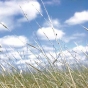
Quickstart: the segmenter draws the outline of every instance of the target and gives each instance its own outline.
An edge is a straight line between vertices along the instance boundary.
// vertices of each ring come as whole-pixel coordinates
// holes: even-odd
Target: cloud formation
[[[50,40],[55,40],[55,38],[60,39],[66,34],[63,32],[63,30],[58,30],[61,29],[61,25],[58,19],[51,19],[51,21],[52,23],[49,22],[48,20],[43,23],[43,27],[40,28],[37,30],[37,34],[40,37],[40,39],[42,39],[42,40],[47,40],[47,37],[48,37]],[[46,37],[46,36],[48,36]]]
[[[0,39],[0,44],[4,46],[19,47],[25,46],[28,41],[28,39],[24,36],[17,36],[11,35],[13,36],[5,36],[1,38]]]
[[[88,46],[85,46],[85,47],[81,45],[78,46],[77,46],[71,49],[60,52],[58,51],[56,56],[56,53],[52,51],[51,53],[51,51],[45,52],[46,56],[44,55],[40,52],[40,53],[36,55],[38,58],[38,59],[33,55],[31,55],[27,56],[31,59],[27,60],[20,60],[16,63],[18,64],[21,65],[19,64],[24,64],[29,63],[35,66],[37,65],[38,66],[35,62],[38,62],[40,65],[40,67],[43,63],[46,67],[47,64],[47,59],[46,61],[47,56],[48,58],[52,64],[54,60],[55,62],[56,57],[57,58],[56,62],[53,64],[56,64],[58,66],[64,66],[64,61],[65,61],[71,66],[74,64],[78,65],[76,64],[78,63],[85,62],[81,64],[84,65],[85,65],[85,63],[87,60],[86,56],[87,55],[83,54],[88,52]],[[57,55],[59,55],[58,59],[57,56]],[[39,59],[40,56],[41,59]],[[44,62],[45,60],[45,64]]]
[[[31,0],[27,2],[28,1],[22,0],[17,0],[19,1],[15,0],[12,0],[8,1],[9,0],[2,2],[1,0],[0,3],[0,22],[4,23],[5,24],[10,28],[12,28],[10,29],[14,28],[15,25],[16,27],[16,22],[22,22],[27,21],[25,17],[21,15],[23,15],[22,9],[24,11],[26,16],[28,17],[29,21],[30,21],[36,18],[39,13],[37,12],[40,11],[41,13],[41,7],[39,3],[35,0]],[[6,30],[4,27],[3,28],[1,24],[0,26],[0,31]],[[19,19],[13,18],[16,16],[22,16],[21,18],[17,18]],[[21,5],[21,9],[20,7]]]
[[[73,25],[80,24],[84,23],[88,21],[88,10],[87,10],[80,12],[76,12],[73,16],[66,20],[65,23],[67,23],[69,25]]]
[[[43,28],[38,29],[37,34],[38,36],[40,36],[41,39],[43,39],[43,40],[47,40],[47,37],[51,40],[55,40],[55,38],[60,39],[63,37],[64,34],[64,32],[55,28],[54,29],[52,27],[43,27]],[[56,36],[56,34],[58,35]],[[48,36],[46,37],[46,36]],[[54,30],[54,31],[53,31]]]

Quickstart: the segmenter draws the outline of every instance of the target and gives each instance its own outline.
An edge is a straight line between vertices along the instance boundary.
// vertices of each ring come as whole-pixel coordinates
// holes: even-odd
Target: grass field
[[[39,71],[35,69],[37,71],[33,72],[25,73],[26,72],[21,73],[19,72],[9,73],[9,71],[7,75],[7,72],[3,71],[3,72],[4,73],[0,74],[0,88],[88,88],[88,68],[80,68],[82,69],[81,71],[77,70],[73,70],[69,68],[68,69],[67,71],[62,71],[56,70],[56,72],[53,68],[53,70],[48,70],[48,69],[45,71],[40,71],[39,69]]]

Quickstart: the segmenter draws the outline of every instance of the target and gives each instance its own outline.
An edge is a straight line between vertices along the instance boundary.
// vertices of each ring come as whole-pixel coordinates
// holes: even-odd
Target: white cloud
[[[41,39],[43,39],[43,40],[47,40],[46,36],[47,36],[50,40],[55,40],[56,37],[57,37],[57,39],[61,39],[65,33],[62,30],[59,30],[55,28],[54,29],[52,27],[42,27],[42,28],[38,29],[37,34]],[[57,36],[55,34],[57,34]],[[44,33],[46,33],[44,34]],[[45,36],[45,35],[47,35]],[[53,30],[54,30],[54,31]],[[55,33],[54,32],[55,32]]]
[[[21,5],[24,12],[24,11],[29,21],[33,20],[34,19],[37,17],[38,14],[39,14],[39,12],[41,12],[41,7],[40,7],[40,4],[38,2],[34,0],[34,1],[31,0],[29,3],[24,3]],[[19,19],[19,21],[23,21],[24,22],[24,21],[27,21],[27,19],[23,18],[22,19]],[[36,10],[36,9],[38,9]],[[39,10],[37,11],[37,10]],[[38,12],[38,11],[40,11]]]
[[[49,20],[47,20],[43,23],[43,26],[37,30],[37,35],[40,37],[40,39],[42,39],[42,40],[47,40],[47,37],[49,38],[50,40],[55,40],[55,38],[60,39],[66,34],[63,32],[63,30],[59,30],[59,29],[62,29],[62,25],[60,23],[58,19],[51,19],[51,22],[49,22]],[[48,36],[46,37],[46,36]],[[52,23],[51,22],[52,22]],[[52,27],[53,26],[53,27]]]
[[[53,24],[54,27],[59,28],[61,27],[61,25],[58,19],[51,19],[52,24],[51,26],[51,24],[48,20],[44,22],[43,26],[48,27],[52,26]]]
[[[84,23],[88,21],[88,10],[85,10],[87,11],[77,12],[73,15],[75,16],[73,16],[64,22],[70,25],[73,25],[80,24]]]
[[[6,53],[7,57],[8,60],[8,58],[12,60],[13,58],[13,60],[16,59],[22,59],[21,55],[16,51],[12,51],[12,49],[10,52]]]
[[[80,62],[84,61],[85,63],[86,58],[85,54],[82,52],[86,52],[84,53],[88,52],[88,46],[86,46],[78,45],[78,46],[68,50],[67,52],[67,50],[61,52],[59,51],[56,52],[52,51],[51,52],[52,48],[48,46],[43,47],[45,46],[43,45],[42,47],[47,50],[48,48],[48,52],[45,52],[45,55],[41,52],[36,53],[38,54],[29,52],[28,48],[24,46],[25,47],[20,47],[22,48],[15,50],[11,50],[10,48],[10,51],[5,53],[5,54],[1,53],[3,54],[0,54],[0,58],[4,60],[9,58],[14,60],[15,58],[18,59],[16,63],[17,65],[21,65],[21,64],[25,65],[25,63],[28,63],[33,65],[37,67],[38,65],[34,62],[36,62],[41,65],[38,66],[40,66],[44,64],[44,66],[46,66],[48,62],[47,61],[47,56],[49,60],[53,63],[55,60],[56,59],[58,60],[54,63],[58,65],[58,66],[62,66],[63,64],[64,59],[66,59],[66,60],[69,64],[73,64],[76,63],[76,59],[78,60]],[[73,56],[77,57],[75,58],[77,59],[74,58]],[[7,57],[5,56],[6,53]],[[57,56],[61,55],[60,56],[60,57]],[[68,52],[69,51],[70,51],[70,53]],[[45,60],[45,64],[44,62]]]
[[[16,21],[23,22],[23,21],[27,21],[25,17],[24,19],[24,15],[22,18],[18,18],[18,20],[13,18],[16,16],[18,16],[23,14],[19,6],[20,5],[25,13],[25,15],[26,13],[29,20],[30,21],[36,18],[38,14],[38,10],[37,12],[38,9],[41,13],[41,8],[39,3],[35,0],[31,0],[28,2],[23,0],[13,1],[14,0],[8,1],[8,0],[4,2],[0,1],[0,22],[2,22],[6,24],[6,26],[7,26],[12,29],[15,25],[16,27]],[[0,25],[0,31],[7,30],[5,28]],[[34,7],[32,5],[33,3]]]
[[[49,5],[60,4],[60,0],[48,0],[44,2],[45,4]]]
[[[79,41],[81,37],[82,38],[83,38],[87,35],[84,33],[76,33],[70,36],[64,36],[62,39],[63,41],[67,43],[73,40],[75,40]],[[82,40],[81,39],[81,41],[82,41]]]
[[[23,59],[18,61],[17,63],[18,65],[23,64],[21,65],[26,65],[30,64],[36,67],[39,66],[35,63],[39,63],[37,64],[41,63],[41,60],[38,60],[35,56],[35,55],[34,55],[32,54],[27,57],[30,59]],[[36,57],[37,56],[38,56],[37,54]],[[42,61],[43,61],[43,60],[42,59]]]
[[[24,36],[6,36],[2,38],[0,38],[0,44],[2,45],[9,46],[20,47],[25,46],[28,41],[26,37]]]
[[[79,63],[83,61],[86,62],[87,59],[86,59],[86,55],[84,53],[87,53],[88,52],[88,46],[82,46],[82,45],[79,45],[71,49],[60,52],[58,50],[57,54],[54,52],[53,51],[49,51],[46,54],[50,61],[52,62],[55,61],[55,59],[57,59],[57,61],[54,63],[57,64],[59,66],[63,65],[63,62],[65,61],[71,65],[71,64],[74,64],[77,63],[77,60]],[[41,53],[39,54],[43,59],[42,60],[44,60],[46,57]],[[57,58],[57,56],[59,57]],[[83,62],[82,64],[84,64]],[[74,52],[74,51],[76,51]],[[85,52],[83,53],[83,52]],[[50,55],[50,54],[52,54]],[[52,57],[52,56],[54,56]]]
[[[44,45],[42,46],[45,51],[53,51],[54,49],[55,48],[48,46]]]
[[[87,58],[86,55],[84,53],[87,53],[88,52],[88,46],[82,46],[82,45],[79,45],[71,49],[67,50],[61,52],[60,56],[61,56],[60,58],[57,59],[60,60],[63,63],[63,61],[65,61],[70,64],[69,65],[77,64],[78,63],[84,62],[84,63],[82,63],[83,66],[87,60]],[[60,59],[62,57],[62,59]],[[83,52],[85,52],[83,53]],[[57,63],[58,63],[58,62]]]
[[[81,53],[83,52],[81,51],[86,52],[87,49],[88,51],[88,46],[85,47],[81,45],[78,46],[73,48],[73,50],[79,53]]]

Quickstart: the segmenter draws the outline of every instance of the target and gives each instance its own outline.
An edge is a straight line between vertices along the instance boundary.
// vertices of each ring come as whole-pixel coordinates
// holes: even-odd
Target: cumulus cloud
[[[65,33],[63,32],[63,30],[59,30],[61,28],[61,25],[58,19],[51,19],[52,24],[48,20],[43,23],[43,27],[42,27],[37,30],[37,34],[42,40],[47,40],[47,37],[48,37],[50,40],[55,40],[55,38],[60,39],[63,37],[63,35],[65,35]],[[48,36],[46,37],[46,36]],[[53,26],[53,27],[52,27]]]
[[[38,10],[37,12],[38,9],[41,13],[41,7],[39,3],[35,0],[26,1],[24,0],[17,0],[19,1],[15,0],[11,0],[9,1],[7,0],[3,2],[1,0],[0,3],[0,22],[1,22],[5,23],[8,27],[12,29],[12,27],[13,29],[16,24],[16,22],[22,22],[27,21],[25,17],[24,16],[21,18],[15,19],[17,18],[14,19],[15,16],[20,16],[18,15],[22,16],[23,12],[21,10],[22,7],[22,9],[25,13],[29,20],[30,21],[36,18],[38,14]],[[0,29],[1,31],[6,30],[5,28],[0,25]],[[20,7],[21,5],[21,8]]]
[[[25,46],[28,41],[28,39],[24,36],[17,36],[11,35],[13,36],[7,36],[0,38],[0,44],[5,46],[9,46],[20,47]]]
[[[38,36],[40,36],[41,39],[43,39],[43,40],[47,40],[47,37],[51,40],[55,40],[56,37],[57,39],[61,39],[65,33],[62,31],[55,28],[54,29],[52,29],[52,27],[42,27],[42,28],[38,29],[37,34]],[[56,34],[57,34],[57,37]],[[53,31],[53,30],[55,30]],[[46,36],[48,36],[46,37]],[[55,32],[55,33],[54,33]]]
[[[39,13],[39,12],[41,12],[41,8],[39,3],[36,0],[33,1],[31,0],[31,1],[29,1],[29,3],[24,3],[20,5],[22,6],[22,9],[27,17],[29,21],[33,20],[34,19],[36,18]],[[28,21],[25,18],[19,19],[19,21],[23,21],[24,22],[24,21]],[[38,9],[36,10],[36,9]],[[39,10],[37,11],[37,10]],[[40,11],[38,12],[38,11]]]
[[[86,10],[81,12],[77,12],[74,14],[75,15],[65,21],[65,23],[70,24],[68,25],[73,25],[80,24],[84,23],[88,21],[88,10]]]

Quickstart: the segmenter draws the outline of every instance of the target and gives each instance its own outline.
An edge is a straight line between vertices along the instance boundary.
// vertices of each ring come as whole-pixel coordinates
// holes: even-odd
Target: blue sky
[[[47,51],[52,49],[50,42],[48,41],[46,37],[48,37],[51,42],[55,44],[56,48],[58,48],[58,46],[55,39],[56,38],[58,42],[61,42],[62,44],[66,44],[67,47],[71,49],[76,48],[79,52],[79,48],[77,48],[74,42],[76,42],[80,48],[84,50],[85,47],[87,47],[88,41],[87,36],[88,38],[88,32],[82,26],[82,25],[88,28],[88,0],[43,0],[43,2],[48,12],[52,25],[50,22],[47,14],[41,1],[42,0],[0,0],[0,39],[0,43],[3,49],[1,50],[5,50],[7,48],[7,49],[11,54],[12,50],[10,49],[12,48],[19,49],[23,50],[25,47],[27,43],[29,43],[36,46],[36,45],[34,42],[34,40],[39,41],[43,47]],[[9,29],[9,30],[3,27],[2,24],[7,26]],[[24,16],[24,12],[26,14],[27,18]],[[12,47],[11,48],[9,48],[8,46]],[[55,35],[56,33],[57,35],[56,37]],[[4,57],[3,55],[2,53],[2,57]],[[45,36],[45,33],[47,35]],[[52,28],[53,25],[53,30]],[[21,9],[20,7],[21,5]],[[54,32],[53,31],[54,28]],[[53,33],[55,32],[55,34]],[[37,38],[38,36],[38,40]]]
[[[41,2],[41,0],[35,1],[37,0],[32,0],[29,2],[31,6],[31,10],[29,5],[27,8],[26,6],[26,4],[29,1],[21,0],[23,1],[19,0],[17,1],[15,0],[2,0],[1,3],[1,7],[0,5],[1,10],[0,12],[1,16],[1,20],[0,22],[3,22],[11,31],[10,33],[8,30],[4,30],[4,27],[0,26],[0,36],[1,38],[5,36],[10,36],[14,34],[18,36],[23,35],[29,39],[30,40],[33,35],[33,32],[37,33],[39,28],[35,21],[36,21],[40,24],[41,28],[43,27],[48,28],[46,27],[50,27],[47,23],[48,22],[48,18],[43,6]],[[80,43],[78,44],[82,44],[88,40],[86,39],[88,34],[87,31],[82,28],[81,25],[83,25],[87,27],[88,20],[87,16],[88,12],[87,0],[80,0],[82,1],[76,0],[67,0],[69,1],[61,0],[45,0],[43,1],[49,14],[51,19],[57,23],[52,26],[56,26],[57,30],[61,30],[59,31],[63,32],[61,36],[58,37],[59,40],[61,38],[64,42],[69,43],[74,41]],[[28,14],[29,18],[29,22],[24,18],[22,10],[24,9],[25,14]],[[22,7],[22,3],[25,3],[23,6],[23,9],[20,9],[19,5],[21,5]],[[44,17],[42,17],[41,16],[38,12],[37,10],[39,10],[41,14],[42,13]],[[31,16],[31,11],[33,8],[34,12],[33,14],[33,11]],[[32,3],[36,3],[35,4],[35,6],[32,6]],[[44,19],[45,18],[47,21],[47,22]],[[31,3],[31,1],[32,1],[34,2]],[[24,20],[26,21],[21,21]],[[47,24],[47,25],[43,25],[46,24]],[[48,29],[47,32],[48,34]],[[36,10],[35,8],[36,6]],[[26,11],[26,7],[27,9]],[[52,38],[51,40],[53,40]],[[9,4],[10,3],[12,4]]]

